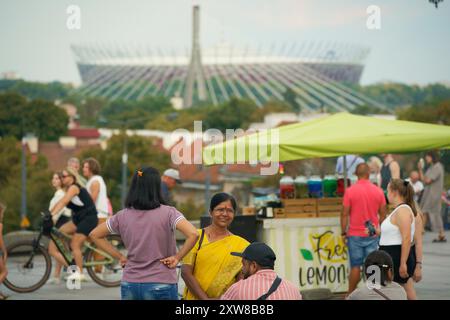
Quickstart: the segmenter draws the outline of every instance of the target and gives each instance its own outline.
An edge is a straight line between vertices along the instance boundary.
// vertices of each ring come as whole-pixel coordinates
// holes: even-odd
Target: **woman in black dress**
[[[58,213],[62,208],[66,207],[72,210],[72,221],[68,222],[61,227],[59,231],[72,235],[71,246],[75,263],[78,269],[80,280],[85,280],[82,272],[83,268],[83,259],[81,249],[89,234],[98,225],[97,211],[94,203],[87,190],[79,185],[77,182],[77,175],[70,167],[62,171],[63,183],[67,190],[65,196],[55,205],[51,211],[52,216]],[[59,252],[50,252],[54,258],[63,265],[67,266],[67,263]]]

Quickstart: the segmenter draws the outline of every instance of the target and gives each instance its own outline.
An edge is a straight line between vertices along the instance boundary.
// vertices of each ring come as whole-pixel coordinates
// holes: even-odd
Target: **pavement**
[[[423,280],[415,285],[419,300],[450,300],[450,242],[444,243],[432,243],[433,238],[437,236],[435,233],[428,232],[424,235],[423,248],[424,253],[423,270]],[[120,299],[120,288],[105,288],[98,285],[90,280],[81,284],[81,290],[71,290],[67,289],[64,282],[58,285],[47,284],[38,290],[32,293],[21,294],[9,291],[6,287],[0,284],[0,291],[9,295],[11,300],[116,300]],[[180,277],[179,290],[182,293],[184,286],[182,279]],[[450,232],[446,231],[446,236],[450,241]]]

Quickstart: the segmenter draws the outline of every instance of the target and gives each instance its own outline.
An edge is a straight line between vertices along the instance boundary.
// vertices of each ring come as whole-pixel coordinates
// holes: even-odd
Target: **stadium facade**
[[[224,102],[233,97],[252,99],[259,107],[270,100],[284,100],[289,89],[304,112],[325,110],[329,112],[349,110],[362,105],[369,105],[385,108],[377,102],[351,89],[346,84],[358,84],[364,68],[364,62],[370,52],[368,48],[356,45],[332,43],[295,43],[278,48],[248,48],[240,49],[228,44],[221,44],[202,50],[199,41],[198,7],[194,7],[193,24],[193,40],[190,54],[167,53],[160,49],[136,46],[98,45],[73,45],[72,48],[82,81],[80,92],[89,96],[99,96],[113,99],[137,100],[149,95],[164,96],[181,100],[181,107],[188,107],[200,101],[209,101],[216,105]]]

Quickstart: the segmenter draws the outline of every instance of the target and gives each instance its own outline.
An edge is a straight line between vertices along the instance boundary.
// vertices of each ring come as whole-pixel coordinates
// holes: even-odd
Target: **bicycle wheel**
[[[120,286],[123,271],[122,267],[117,260],[112,261],[114,262],[107,264],[106,262],[104,265],[90,266],[86,267],[88,273],[93,280],[98,284],[105,287],[115,287]],[[125,256],[127,255],[127,251],[119,235],[111,235],[106,238],[115,248]],[[103,259],[96,257],[96,253],[91,250],[87,250],[85,257],[85,263],[91,263]]]
[[[30,240],[13,243],[7,247],[8,257],[6,265],[8,270],[8,275],[4,282],[5,286],[11,290],[20,293],[29,293],[37,290],[46,283],[50,275],[52,267],[52,264],[50,256],[48,252],[43,246],[39,245],[35,246],[34,241],[28,241]]]

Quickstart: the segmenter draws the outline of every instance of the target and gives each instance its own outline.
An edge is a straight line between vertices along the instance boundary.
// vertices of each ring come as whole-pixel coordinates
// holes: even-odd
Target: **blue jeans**
[[[378,250],[379,236],[373,237],[369,237],[349,236],[347,239],[347,243],[350,261],[350,266],[351,268],[355,267],[359,267],[363,265],[366,258],[371,252]]]
[[[153,283],[139,283],[121,282],[121,299],[124,300],[178,300],[178,284]]]

